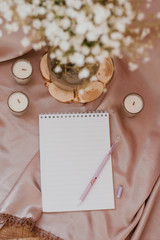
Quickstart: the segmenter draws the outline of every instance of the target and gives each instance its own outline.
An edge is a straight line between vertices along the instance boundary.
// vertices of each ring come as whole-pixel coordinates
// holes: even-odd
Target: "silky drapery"
[[[160,240],[160,181],[159,177],[160,171],[160,93],[160,69],[159,65],[160,53],[160,49],[157,45],[151,52],[151,61],[145,64],[141,63],[139,69],[134,72],[129,72],[126,58],[114,60],[115,66],[115,73],[113,79],[109,84],[107,93],[103,93],[98,99],[90,103],[84,104],[64,104],[59,102],[52,98],[44,86],[44,82],[40,72],[39,65],[43,52],[36,52],[32,51],[22,57],[29,60],[33,63],[34,69],[32,81],[28,84],[23,86],[16,83],[11,74],[11,66],[15,59],[0,63],[0,221],[1,227],[12,218],[12,224],[19,222],[20,223],[26,219],[31,222],[31,230],[36,230],[40,231],[45,230],[44,234],[53,239],[61,238],[65,240]],[[110,114],[110,120],[111,142],[115,140],[117,136],[121,136],[121,141],[112,155],[115,204],[115,210],[73,212],[57,213],[42,213],[41,202],[39,154],[38,114],[42,113],[59,112],[66,112],[95,111],[97,110],[107,110]],[[7,106],[7,98],[10,93],[17,90],[25,92],[28,96],[30,101],[30,105],[27,113],[20,117],[16,117],[11,114]],[[139,93],[144,98],[145,106],[142,112],[132,118],[126,117],[122,109],[122,102],[124,97],[131,92]],[[123,193],[120,199],[116,199],[116,193],[120,184],[124,187]]]

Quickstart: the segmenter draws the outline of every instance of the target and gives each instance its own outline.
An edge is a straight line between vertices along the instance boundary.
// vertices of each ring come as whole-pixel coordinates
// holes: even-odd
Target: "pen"
[[[119,138],[117,138],[117,139],[110,148],[108,152],[105,156],[101,163],[100,164],[98,168],[94,174],[92,178],[88,184],[84,191],[80,197],[79,203],[77,204],[79,205],[84,201],[88,194],[90,190],[94,184],[101,172],[108,160],[110,156],[114,150],[116,146],[119,141]]]

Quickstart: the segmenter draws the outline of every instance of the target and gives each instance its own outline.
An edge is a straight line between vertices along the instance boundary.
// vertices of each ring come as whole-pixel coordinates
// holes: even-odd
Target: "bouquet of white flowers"
[[[131,49],[135,49],[138,54],[144,53],[145,49],[151,46],[149,41],[142,45],[142,40],[147,38],[147,37],[151,32],[151,27],[157,28],[159,24],[160,13],[155,14],[156,24],[149,25],[145,18],[145,14],[137,10],[137,1],[125,0],[40,0],[0,0],[0,23],[4,22],[4,28],[9,32],[17,32],[20,26],[21,26],[26,36],[21,41],[22,45],[25,46],[32,44],[33,49],[37,50],[47,46],[50,54],[50,58],[54,60],[54,64],[52,66],[55,74],[59,74],[68,68],[69,64],[78,68],[78,79],[95,79],[96,77],[89,66],[94,64],[101,63],[107,56],[113,56],[122,57],[122,49],[128,49],[129,53]],[[131,70],[135,70],[139,66],[130,59],[129,66]],[[151,4],[151,0],[146,0],[145,8],[149,8]],[[2,30],[0,30],[0,37],[2,34]],[[142,0],[138,0],[139,5]],[[149,60],[145,57],[145,61]]]

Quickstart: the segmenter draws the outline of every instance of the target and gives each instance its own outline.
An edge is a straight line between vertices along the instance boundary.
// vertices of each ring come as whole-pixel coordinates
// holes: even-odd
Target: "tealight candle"
[[[28,60],[22,59],[20,59],[16,61],[12,66],[12,73],[14,77],[14,78],[17,82],[17,83],[21,84],[25,84],[29,82],[31,79],[32,74],[33,70],[32,64]]]
[[[132,117],[136,115],[142,111],[144,107],[144,102],[143,97],[136,93],[132,93],[130,94],[129,94],[124,98],[123,103],[123,108],[128,117]]]
[[[23,115],[26,111],[29,105],[29,100],[27,96],[27,95],[22,92],[14,92],[9,95],[7,103],[8,103],[8,106],[11,111],[14,115],[19,116]]]

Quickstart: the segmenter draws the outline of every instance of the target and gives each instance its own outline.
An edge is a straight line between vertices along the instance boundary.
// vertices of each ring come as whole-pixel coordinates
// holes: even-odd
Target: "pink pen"
[[[79,205],[84,201],[93,185],[97,179],[101,172],[108,160],[110,156],[114,150],[116,146],[119,141],[119,138],[117,138],[117,139],[113,144],[108,152],[105,156],[98,168],[93,176],[91,180],[88,184],[84,191],[80,197],[79,204],[77,205]]]

